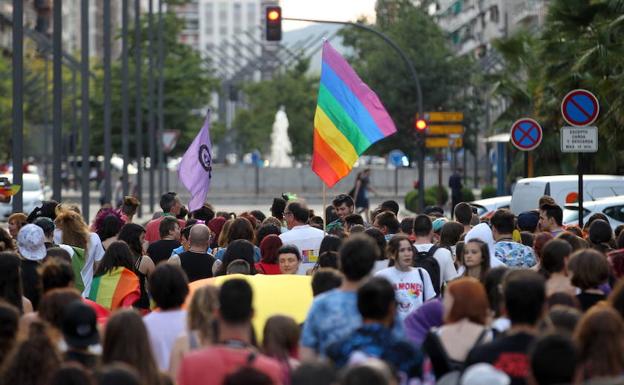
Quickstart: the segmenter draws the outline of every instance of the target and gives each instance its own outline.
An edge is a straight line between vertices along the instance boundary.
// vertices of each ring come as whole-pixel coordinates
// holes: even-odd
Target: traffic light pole
[[[416,89],[418,116],[424,116],[422,97],[422,91],[418,75],[411,60],[407,56],[403,50],[389,37],[383,33],[373,28],[363,24],[348,22],[324,20],[313,19],[293,18],[282,17],[283,20],[300,21],[317,23],[346,25],[361,29],[374,34],[381,38],[386,43],[394,49],[399,55],[408,69],[413,79]],[[424,182],[424,157],[425,151],[424,144],[424,139],[421,135],[417,134],[418,154],[418,170],[419,178],[418,189],[419,207],[421,211],[424,209],[424,197],[425,193]]]

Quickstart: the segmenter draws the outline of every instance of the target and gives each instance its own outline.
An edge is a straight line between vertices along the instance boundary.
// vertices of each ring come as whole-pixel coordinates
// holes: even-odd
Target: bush
[[[440,186],[436,185],[437,186],[432,186],[426,189],[425,193],[425,197],[430,196],[434,202],[433,204],[445,205],[449,199],[449,195],[447,190],[444,186]],[[442,192],[440,197],[439,192]]]
[[[418,206],[418,190],[412,190],[406,194],[404,201],[406,209],[414,213],[419,213]],[[429,195],[425,194],[425,206],[430,205],[435,205],[436,199]]]
[[[484,186],[482,190],[481,191],[481,199],[485,199],[490,198],[497,197],[497,189],[495,186],[487,185],[489,186]]]
[[[473,193],[472,189],[465,187],[462,190],[462,195],[463,201],[468,202],[474,201],[475,199],[474,193]]]

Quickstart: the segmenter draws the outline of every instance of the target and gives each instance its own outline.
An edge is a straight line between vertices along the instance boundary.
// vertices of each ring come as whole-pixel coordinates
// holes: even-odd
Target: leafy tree
[[[243,152],[248,152],[258,148],[264,154],[269,153],[271,142],[270,137],[275,116],[280,106],[284,106],[288,117],[289,123],[288,133],[292,144],[292,154],[301,157],[306,154],[310,154],[312,149],[312,139],[314,111],[316,104],[316,92],[318,85],[318,77],[307,76],[309,61],[302,58],[293,68],[289,69],[270,80],[245,85],[243,89],[247,99],[248,108],[239,110],[234,121],[234,127],[236,134],[236,140]]]

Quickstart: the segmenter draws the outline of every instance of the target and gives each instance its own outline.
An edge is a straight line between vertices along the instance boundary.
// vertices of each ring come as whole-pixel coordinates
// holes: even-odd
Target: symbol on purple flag
[[[205,199],[210,187],[210,183],[212,175],[212,161],[210,133],[210,110],[206,117],[204,124],[199,133],[186,151],[179,165],[178,173],[180,182],[184,185],[191,194],[191,199],[188,206],[189,211],[193,211],[202,207]]]

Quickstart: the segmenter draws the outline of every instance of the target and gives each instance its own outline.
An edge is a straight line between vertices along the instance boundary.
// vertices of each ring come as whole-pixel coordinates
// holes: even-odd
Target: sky
[[[365,15],[372,21],[374,18],[374,13],[375,0],[281,0],[282,11],[283,17],[303,18],[312,19],[321,19],[341,21],[355,21],[360,16]],[[302,28],[310,24],[308,23],[289,21],[283,21],[283,29],[287,31]]]

